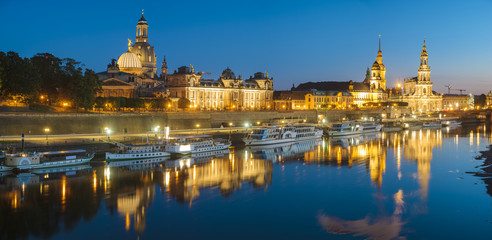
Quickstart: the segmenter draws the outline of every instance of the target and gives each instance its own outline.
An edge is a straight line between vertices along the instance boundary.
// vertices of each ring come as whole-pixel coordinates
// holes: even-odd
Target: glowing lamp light
[[[49,133],[50,132],[50,128],[45,128],[44,131],[45,133]]]

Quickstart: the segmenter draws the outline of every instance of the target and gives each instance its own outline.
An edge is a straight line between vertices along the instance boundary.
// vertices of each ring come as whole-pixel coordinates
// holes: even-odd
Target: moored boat
[[[122,144],[118,144],[118,150],[114,153],[106,152],[105,159],[106,157],[106,161],[124,160],[137,159],[156,158],[161,157],[165,157],[170,156],[170,153],[166,152],[163,146],[159,145],[144,145]]]
[[[423,124],[423,128],[440,128],[442,127],[442,123],[439,121],[427,121],[429,122],[424,122]]]
[[[246,145],[250,146],[255,145],[265,145],[286,143],[291,142],[302,141],[312,139],[320,139],[323,134],[322,130],[318,129],[314,126],[306,124],[292,124],[294,125],[279,126],[271,125],[273,126],[268,126],[253,128],[251,132],[243,139]]]
[[[194,154],[204,152],[208,152],[221,150],[229,148],[231,144],[230,140],[226,139],[215,139],[210,135],[193,135],[191,136],[181,136],[168,139],[165,146],[165,151],[169,153],[180,154]]]
[[[348,122],[338,123],[334,123],[332,127],[328,132],[329,136],[332,137],[336,137],[354,135],[368,133],[372,133],[381,131],[383,125],[372,121],[352,122],[346,121]]]
[[[79,165],[87,163],[94,157],[94,154],[87,153],[86,150],[79,149],[79,150],[56,151],[48,152],[44,152],[36,153],[38,152],[28,153],[23,152],[19,153],[10,153],[6,154],[5,165],[13,170],[24,170],[45,168],[62,167],[66,166]]]
[[[448,119],[450,120],[446,120],[442,121],[442,126],[447,127],[454,127],[461,126],[461,122],[453,119]]]

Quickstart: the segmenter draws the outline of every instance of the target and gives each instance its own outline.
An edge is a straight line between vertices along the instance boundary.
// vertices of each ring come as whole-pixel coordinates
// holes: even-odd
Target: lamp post
[[[160,128],[160,126],[156,126],[155,128],[154,126],[155,137],[157,142],[157,135]]]
[[[108,143],[110,140],[111,129],[107,128],[105,128],[107,135]]]
[[[50,128],[45,128],[44,130],[46,137],[46,143],[48,146],[48,135],[50,131]]]
[[[197,136],[198,134],[198,130],[199,132],[198,128],[200,127],[200,124],[196,124],[197,132]]]

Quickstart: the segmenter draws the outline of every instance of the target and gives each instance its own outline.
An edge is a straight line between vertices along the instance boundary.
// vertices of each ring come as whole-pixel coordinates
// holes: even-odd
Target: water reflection
[[[355,236],[362,236],[369,237],[369,239],[376,239],[383,240],[398,239],[403,225],[405,224],[401,218],[404,208],[403,192],[401,189],[393,195],[395,208],[392,216],[380,217],[374,220],[368,216],[362,219],[351,221],[343,220],[339,218],[322,214],[318,215],[318,220],[321,226],[328,232],[335,234],[352,234]]]
[[[110,213],[111,217],[122,220],[116,231],[133,232],[140,236],[146,229],[149,221],[156,221],[147,215],[154,204],[163,205],[170,202],[182,204],[187,209],[194,209],[203,195],[209,196],[214,191],[220,198],[227,198],[243,189],[245,185],[260,190],[278,189],[283,186],[272,185],[275,177],[281,178],[281,174],[275,175],[274,169],[280,165],[288,168],[290,164],[298,166],[304,164],[316,169],[335,171],[356,172],[374,194],[370,196],[378,213],[364,212],[356,217],[337,214],[319,214],[317,218],[319,224],[328,232],[334,234],[348,234],[375,239],[393,239],[399,237],[408,220],[404,220],[408,201],[425,209],[429,192],[429,184],[431,180],[431,163],[435,149],[443,148],[443,137],[449,137],[449,143],[479,145],[486,131],[485,127],[464,130],[421,130],[350,137],[264,147],[232,148],[228,150],[191,156],[173,160],[161,158],[142,160],[109,162],[100,166],[79,166],[75,168],[51,169],[16,175],[12,174],[0,177],[1,238],[51,237],[62,230],[73,230],[82,220],[90,221],[101,211]],[[414,181],[413,188],[405,189],[400,186],[400,181]],[[333,184],[344,185],[344,176],[340,176]],[[391,190],[385,193],[383,186],[392,186]],[[340,207],[351,209],[351,205]],[[458,138],[464,135],[469,139]],[[353,193],[360,196],[364,193]],[[386,208],[392,210],[385,213]]]

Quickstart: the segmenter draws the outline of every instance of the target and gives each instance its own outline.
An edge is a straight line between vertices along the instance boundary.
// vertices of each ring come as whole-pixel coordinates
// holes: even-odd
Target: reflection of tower
[[[180,170],[172,171],[166,174],[166,188],[169,194],[175,196],[178,202],[187,202],[191,205],[192,200],[199,197],[201,188],[216,186],[222,195],[227,197],[236,189],[240,189],[243,181],[249,181],[256,187],[266,187],[269,182],[271,182],[272,163],[268,161],[255,159],[249,154],[243,157],[238,158],[232,149],[231,154],[221,157],[215,157],[206,162]],[[238,155],[242,155],[240,152]]]
[[[134,228],[139,236],[145,229],[146,225],[146,209],[150,204],[155,196],[155,188],[150,185],[145,184],[144,186],[138,187],[135,191],[131,191],[127,193],[123,194],[119,194],[117,197],[117,209],[121,216],[125,216],[126,220],[126,230],[128,230],[131,224],[130,221],[130,216],[133,215],[134,223]]]
[[[442,136],[441,130],[434,131],[428,130],[412,131],[406,142],[403,148],[404,150],[404,158],[417,161],[418,180],[421,190],[421,198],[426,200],[428,193],[428,187],[431,176],[430,168],[431,168],[430,162],[432,158],[432,149],[435,147],[442,146]]]

